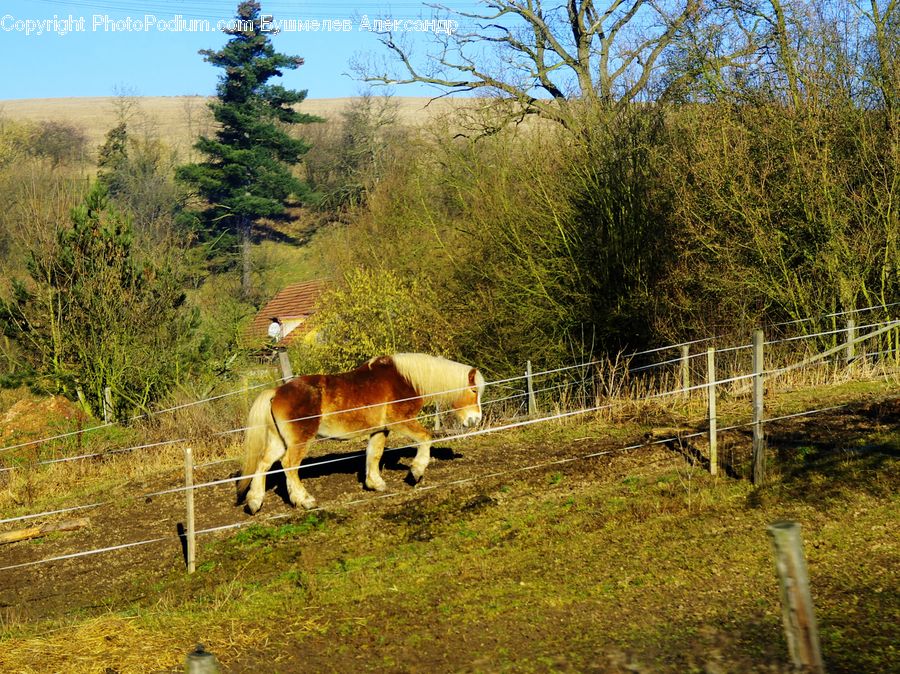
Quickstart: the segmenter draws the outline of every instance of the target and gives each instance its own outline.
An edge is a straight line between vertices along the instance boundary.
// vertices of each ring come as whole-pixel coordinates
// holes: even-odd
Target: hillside
[[[107,131],[115,125],[118,111],[124,100],[116,97],[87,97],[83,98],[61,98],[0,100],[0,114],[14,120],[37,122],[44,120],[71,123],[83,129],[92,148],[99,145]],[[139,119],[174,147],[182,151],[196,133],[208,131],[209,117],[204,98],[197,96],[172,96],[168,97],[138,97],[127,99]],[[409,124],[417,124],[433,115],[448,111],[461,104],[459,99],[432,100],[424,97],[398,97],[393,99],[396,103],[399,121]],[[331,98],[327,99],[307,99],[302,106],[303,111],[328,119],[337,116],[354,98]]]

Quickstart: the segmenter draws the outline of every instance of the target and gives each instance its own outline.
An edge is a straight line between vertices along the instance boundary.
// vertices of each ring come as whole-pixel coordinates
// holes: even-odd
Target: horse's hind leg
[[[266,448],[258,462],[246,496],[246,506],[251,514],[255,514],[260,508],[264,498],[267,473],[274,462],[282,458],[285,452],[284,444],[278,436],[270,431],[267,435],[267,443]]]
[[[366,465],[365,486],[370,489],[383,492],[386,488],[386,484],[380,474],[379,467],[387,436],[387,431],[380,431],[371,435],[366,450]]]
[[[307,452],[312,435],[300,431],[293,433],[294,437],[282,461],[282,465],[285,470],[286,482],[291,503],[295,506],[301,506],[306,509],[316,508],[316,499],[310,495],[299,479],[298,471],[301,463]]]

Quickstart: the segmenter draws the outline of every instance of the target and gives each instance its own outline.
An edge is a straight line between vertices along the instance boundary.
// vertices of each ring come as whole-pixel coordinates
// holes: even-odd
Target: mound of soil
[[[62,426],[84,424],[88,417],[81,408],[62,396],[53,396],[48,398],[38,399],[27,398],[16,402],[0,419],[0,442],[6,443],[10,441],[23,442],[43,437]]]

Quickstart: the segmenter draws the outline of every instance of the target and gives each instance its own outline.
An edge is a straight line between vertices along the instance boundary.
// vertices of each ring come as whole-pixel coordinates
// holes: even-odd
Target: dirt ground
[[[363,461],[356,446],[332,445],[333,451],[308,458],[300,475],[324,512],[342,518],[380,517],[384,523],[401,516],[413,536],[429,537],[429,516],[424,508],[403,516],[404,508],[443,490],[465,491],[461,507],[478,508],[480,500],[492,498],[478,485],[495,480],[497,473],[545,487],[557,475],[586,484],[621,479],[636,467],[660,462],[706,464],[703,442],[665,442],[666,430],[657,435],[647,434],[622,442],[589,435],[555,443],[508,441],[496,436],[481,442],[435,444],[432,463],[423,482],[416,488],[406,483],[407,469],[415,450],[407,448],[385,453],[383,472],[389,488],[383,495],[362,490]],[[125,605],[152,603],[155,581],[162,582],[183,566],[184,493],[148,497],[144,494],[183,485],[183,476],[178,470],[134,485],[134,497],[73,514],[90,518],[90,528],[0,547],[0,568],[158,537],[163,541],[0,572],[0,614],[22,622],[78,616]],[[832,412],[769,424],[766,432],[773,457],[787,457],[802,444],[805,453],[821,453],[818,470],[826,471],[837,448],[849,443],[863,431],[900,428],[900,397],[858,403]],[[200,489],[195,494],[198,530],[243,523],[283,522],[272,517],[298,518],[303,516],[287,504],[283,479],[272,475],[262,511],[253,517],[235,503],[233,482]],[[733,431],[720,437],[724,473],[731,479],[746,479],[750,445],[748,432]],[[197,469],[194,482],[213,481],[231,476],[237,468],[233,462]],[[259,671],[267,655],[248,653],[232,663],[230,671]],[[449,663],[424,657],[413,667],[394,671],[436,671],[429,667],[445,668]],[[311,670],[339,671],[357,656],[348,656],[346,663],[306,661]],[[644,671],[623,655],[621,663],[600,667],[593,671]],[[201,535],[200,545],[233,536],[237,528]],[[897,461],[895,450],[876,448],[886,461]],[[563,661],[544,671],[574,671]],[[458,635],[461,641],[478,640],[477,625],[469,635]],[[491,671],[490,666],[473,666],[457,671]],[[642,445],[625,452],[620,448],[633,444]],[[142,569],[138,581],[132,571]]]
[[[59,517],[89,517],[90,528],[56,535],[39,540],[0,546],[0,568],[155,538],[166,539],[150,544],[4,571],[0,592],[0,610],[15,610],[18,619],[37,620],[99,608],[97,587],[105,598],[116,596],[125,601],[140,601],[144,588],[131,588],[130,569],[157,570],[159,578],[167,577],[172,569],[184,565],[185,498],[183,492],[143,498],[145,494],[183,486],[183,474],[176,472],[135,485],[133,498]],[[521,474],[538,482],[547,474],[561,469],[557,461],[608,450],[612,453],[587,462],[578,462],[584,480],[601,479],[613,462],[636,460],[621,454],[619,443],[586,440],[570,446],[543,446],[519,445],[511,448],[500,443],[485,443],[467,450],[437,442],[432,450],[432,462],[421,485],[412,488],[408,481],[408,466],[416,450],[411,447],[385,452],[381,471],[389,487],[385,493],[366,492],[362,485],[364,461],[356,445],[330,443],[336,451],[306,458],[299,474],[323,511],[341,511],[352,517],[356,513],[392,509],[397,501],[405,501],[452,482],[477,480],[487,473],[522,470],[523,466],[540,465]],[[235,524],[279,523],[280,519],[304,514],[288,504],[283,475],[273,475],[269,477],[263,509],[253,517],[236,503],[234,482],[195,490],[196,531]],[[213,482],[235,475],[236,461],[195,470],[195,483]],[[641,458],[651,460],[672,453],[659,444]],[[198,536],[198,545],[211,537],[228,538],[237,528]]]

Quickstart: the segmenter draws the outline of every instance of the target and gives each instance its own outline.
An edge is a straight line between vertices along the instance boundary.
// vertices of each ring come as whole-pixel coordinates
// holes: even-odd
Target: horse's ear
[[[468,376],[468,380],[469,386],[474,386],[476,377],[477,369],[473,368],[469,371]]]

